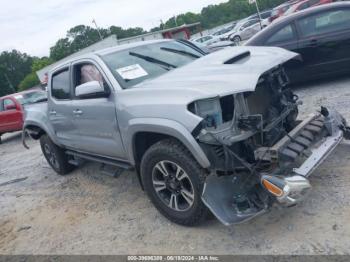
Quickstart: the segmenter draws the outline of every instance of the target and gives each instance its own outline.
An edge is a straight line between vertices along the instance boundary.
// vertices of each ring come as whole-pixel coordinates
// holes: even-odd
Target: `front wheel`
[[[56,172],[57,173],[61,175],[65,175],[72,171],[74,168],[74,166],[68,163],[68,157],[65,153],[64,150],[55,144],[53,142],[46,134],[41,136],[40,141],[41,148],[44,155],[46,159],[49,164]]]
[[[185,147],[176,141],[170,139],[161,141],[155,144],[148,149],[143,158],[141,164],[141,176],[144,187],[150,199],[157,209],[166,217],[170,220],[181,225],[192,226],[201,223],[207,216],[209,212],[201,200],[201,196],[206,175],[205,170],[202,169]]]
[[[232,39],[232,42],[237,46],[240,44],[241,40],[242,39],[238,36],[234,36]]]

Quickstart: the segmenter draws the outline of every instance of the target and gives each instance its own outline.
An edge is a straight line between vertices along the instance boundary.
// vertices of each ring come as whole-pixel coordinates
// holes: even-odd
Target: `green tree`
[[[31,67],[33,58],[26,54],[20,52],[16,50],[9,51],[5,51],[0,54],[0,93],[1,95],[12,93],[16,91],[18,86],[21,81],[27,74],[31,72]]]
[[[38,77],[37,76],[36,72],[41,69],[53,63],[53,60],[47,57],[44,57],[40,58],[34,58],[33,61],[31,68],[31,73],[30,73],[27,75],[25,77],[20,83],[18,86],[18,90],[21,91],[28,89],[40,84],[40,81]]]
[[[33,73],[28,74],[20,83],[18,87],[18,91],[23,91],[30,88],[34,87],[40,84],[39,78],[37,76],[35,72],[31,72]]]
[[[50,48],[50,58],[54,60],[55,61],[57,61],[71,54],[72,53],[70,45],[72,45],[71,44],[68,38],[62,38],[64,39],[59,39],[54,46]]]

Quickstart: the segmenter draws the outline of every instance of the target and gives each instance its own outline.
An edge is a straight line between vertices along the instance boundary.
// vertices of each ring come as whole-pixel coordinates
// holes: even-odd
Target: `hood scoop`
[[[238,62],[243,59],[247,57],[250,57],[251,54],[250,51],[246,51],[241,53],[237,55],[236,55],[229,59],[224,62],[223,64],[233,64]]]

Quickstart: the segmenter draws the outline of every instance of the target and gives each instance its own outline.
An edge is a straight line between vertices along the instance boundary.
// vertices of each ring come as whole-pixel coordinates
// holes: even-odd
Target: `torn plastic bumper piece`
[[[234,199],[234,195],[239,195],[239,185],[235,181],[232,176],[219,176],[212,175],[207,178],[203,191],[202,197],[202,201],[217,218],[221,222],[226,226],[234,224],[238,224],[246,221],[266,212],[268,208],[258,208],[253,205],[246,207],[242,210]]]

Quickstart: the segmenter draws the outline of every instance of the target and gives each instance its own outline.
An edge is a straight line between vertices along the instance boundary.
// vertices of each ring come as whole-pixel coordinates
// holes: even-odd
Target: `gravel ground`
[[[183,253],[202,254],[350,254],[350,174],[350,144],[343,143],[336,150],[315,172],[311,179],[313,190],[305,201],[296,207],[285,209],[274,208],[271,212],[242,225],[225,227],[214,218],[199,227],[187,228],[171,223],[157,212],[138,185],[135,173],[125,172],[117,179],[100,174],[98,164],[88,163],[68,176],[64,177],[57,176],[44,160],[38,142],[30,141],[31,150],[25,150],[21,145],[19,133],[3,136],[3,143],[0,147],[0,254],[173,254]],[[298,87],[295,92],[305,101],[301,108],[301,116],[311,113],[322,105],[334,106],[350,121],[350,77],[326,82],[319,82]],[[14,183],[3,184],[9,181]]]

